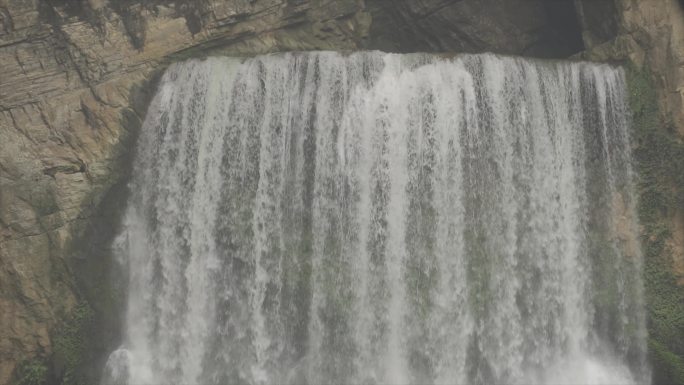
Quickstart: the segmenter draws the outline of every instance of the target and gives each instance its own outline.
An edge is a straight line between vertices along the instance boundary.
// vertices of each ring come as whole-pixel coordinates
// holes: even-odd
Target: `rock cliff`
[[[121,297],[117,290],[110,247],[126,192],[126,183],[135,138],[157,75],[171,61],[212,54],[247,55],[288,50],[335,50],[378,49],[403,52],[415,51],[494,52],[532,56],[564,58],[588,48],[583,57],[609,61],[631,61],[652,72],[659,109],[659,119],[684,136],[684,11],[677,0],[556,1],[536,0],[197,0],[0,0],[0,261],[0,384],[46,377],[56,384],[96,378],[103,355],[117,342]],[[674,232],[666,239],[679,280],[684,282],[684,215],[673,208],[662,215]],[[668,348],[667,354],[684,354]]]
[[[577,56],[585,59],[620,63],[626,65],[630,94],[630,102],[633,112],[633,141],[636,170],[638,174],[639,213],[642,230],[641,244],[644,255],[644,277],[649,335],[649,347],[654,383],[684,383],[684,267],[684,179],[681,174],[684,167],[684,58],[684,2],[673,0],[654,1],[626,0],[612,2],[576,1],[586,51]]]

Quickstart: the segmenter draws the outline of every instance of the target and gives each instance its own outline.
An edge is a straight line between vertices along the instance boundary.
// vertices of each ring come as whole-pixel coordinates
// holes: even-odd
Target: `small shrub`
[[[48,370],[46,365],[40,360],[36,359],[24,363],[19,366],[18,385],[45,385],[47,381],[47,376]]]

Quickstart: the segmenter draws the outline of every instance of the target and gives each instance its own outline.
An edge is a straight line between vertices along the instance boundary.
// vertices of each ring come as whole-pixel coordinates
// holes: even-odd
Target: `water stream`
[[[640,384],[649,382],[639,246],[635,211],[624,76],[622,69],[590,63],[548,62],[488,55],[445,57],[420,54],[400,55],[371,52],[344,54],[324,52],[279,54],[246,59],[212,58],[175,64],[166,71],[146,117],[139,142],[124,227],[115,245],[130,277],[124,343],[109,359],[102,384],[481,384]]]

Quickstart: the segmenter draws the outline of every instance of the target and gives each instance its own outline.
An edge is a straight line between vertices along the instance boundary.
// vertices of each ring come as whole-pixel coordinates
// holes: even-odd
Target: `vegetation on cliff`
[[[672,245],[672,219],[678,207],[684,207],[684,155],[684,146],[678,138],[672,123],[662,118],[659,112],[658,102],[650,71],[630,64],[627,69],[627,78],[629,90],[629,102],[633,116],[633,134],[635,165],[638,176],[639,208],[639,218],[643,229],[641,241],[644,258],[644,278],[649,334],[649,347],[654,383],[684,383],[684,287],[679,286],[673,268]]]

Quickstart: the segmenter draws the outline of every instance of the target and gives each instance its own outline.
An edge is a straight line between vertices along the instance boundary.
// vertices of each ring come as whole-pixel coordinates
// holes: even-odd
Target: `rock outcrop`
[[[335,50],[378,49],[403,52],[414,51],[493,52],[563,58],[589,47],[589,57],[599,60],[630,60],[653,69],[662,115],[670,117],[674,128],[684,135],[684,28],[681,5],[675,0],[563,1],[530,0],[141,0],[0,0],[0,384],[39,371],[58,383],[73,376],[84,348],[97,368],[105,351],[117,341],[117,292],[112,292],[111,243],[126,192],[126,182],[135,139],[157,76],[168,62],[210,54],[249,55],[278,51],[331,49]],[[92,317],[98,329],[82,328],[83,321]],[[96,373],[85,373],[92,380]],[[673,243],[684,238],[671,237]]]
[[[134,137],[145,111],[145,92],[154,89],[148,85],[165,63],[182,57],[202,55],[219,48],[230,54],[257,54],[276,50],[355,49],[367,33],[370,17],[357,1],[175,1],[70,1],[2,0],[0,8],[0,188],[0,384],[8,384],[18,364],[37,358],[44,362],[56,362],[49,370],[55,381],[71,375],[83,337],[78,329],[62,337],[80,303],[90,303],[96,315],[107,311],[102,287],[107,282],[107,248],[108,236],[91,231],[95,222],[100,223],[98,231],[112,234],[117,218],[103,218],[101,207],[107,193],[116,190],[108,199],[122,201],[116,194],[125,194],[126,165],[132,154]],[[105,329],[112,339],[117,334]]]
[[[669,120],[680,136],[684,137],[684,2],[676,0],[648,1],[628,0],[604,1],[576,0],[578,12],[582,27],[586,50],[580,57],[591,60],[621,62],[627,60],[641,68],[648,68],[654,75],[655,86],[663,119]]]
[[[463,52],[474,53],[488,51],[505,54],[539,57],[563,58],[583,50],[581,31],[572,1],[527,0],[523,1],[495,0],[398,0],[394,1],[378,0],[366,0],[368,6],[374,16],[368,46],[392,52]]]
[[[675,0],[648,1],[636,0],[621,0],[613,2],[577,0],[577,8],[587,50],[579,56],[586,59],[614,62],[626,64],[633,118],[633,138],[636,171],[639,175],[639,217],[643,229],[641,243],[644,256],[644,277],[650,352],[654,383],[684,383],[684,266],[684,179],[681,174],[684,167],[684,33],[684,2]]]

